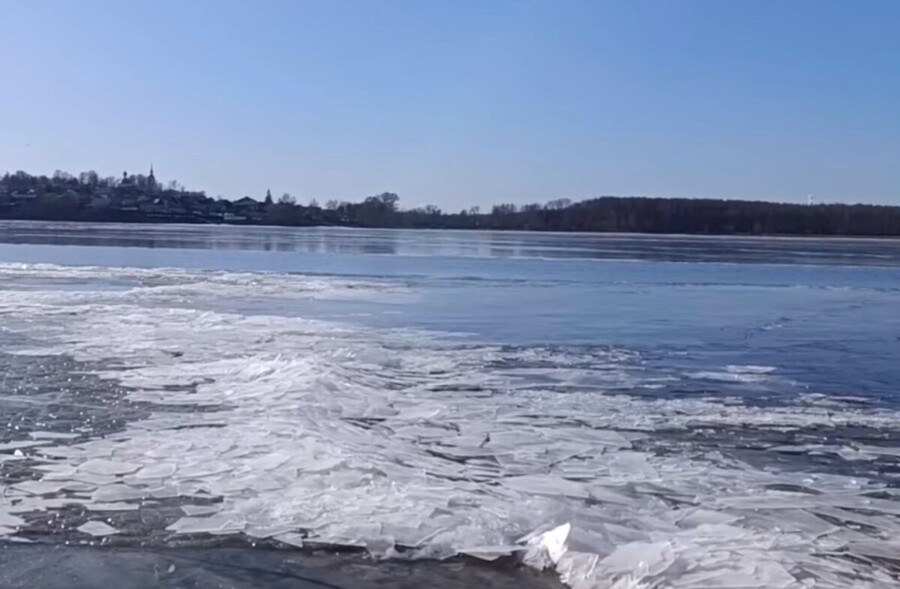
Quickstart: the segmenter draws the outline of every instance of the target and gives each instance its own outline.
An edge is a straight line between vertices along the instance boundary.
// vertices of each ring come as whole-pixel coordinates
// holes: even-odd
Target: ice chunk
[[[590,485],[589,490],[590,496],[593,500],[608,503],[624,505],[633,505],[639,502],[636,498],[629,495],[628,490],[620,487],[613,487],[602,485]]]
[[[38,480],[30,480],[17,483],[11,485],[11,488],[19,490],[32,495],[46,495],[58,493],[65,486],[66,482]]]
[[[254,470],[272,470],[276,469],[286,462],[291,459],[291,455],[284,452],[273,452],[262,456],[248,460],[246,466]]]
[[[179,468],[178,471],[180,477],[185,479],[192,478],[201,478],[223,473],[232,470],[231,466],[223,461],[211,460],[206,462],[189,464]]]
[[[239,517],[223,514],[220,514],[209,517],[183,517],[165,529],[179,533],[209,533],[238,532],[243,530],[245,524]]]
[[[256,538],[266,538],[278,536],[287,533],[295,532],[298,528],[296,524],[289,522],[284,523],[270,523],[254,524],[246,526],[243,531],[246,535]]]
[[[900,542],[890,541],[880,541],[873,540],[869,541],[852,542],[847,548],[849,552],[866,556],[871,557],[889,560],[896,562],[900,562]]]
[[[42,447],[39,452],[42,456],[54,458],[71,458],[79,456],[83,456],[82,451],[78,448],[70,446],[52,446],[50,447]]]
[[[712,570],[693,572],[677,578],[672,581],[672,587],[688,589],[780,589],[796,586],[796,579],[780,565],[775,562],[762,562],[757,564],[737,565],[726,566]]]
[[[83,463],[78,467],[79,471],[97,475],[107,476],[111,476],[129,474],[135,472],[140,468],[140,464],[130,464],[122,462],[113,461],[101,458],[93,458]]]
[[[598,569],[602,569],[614,575],[627,573],[639,578],[659,575],[671,566],[676,559],[672,545],[668,542],[632,542],[619,547],[611,554],[600,561],[597,565]]]
[[[146,487],[147,496],[157,499],[163,499],[177,497],[181,496],[187,498],[196,497],[209,498],[209,493],[203,490],[202,484],[188,483],[169,484],[156,487]]]
[[[7,512],[2,511],[2,506],[0,506],[0,526],[12,528],[24,525],[25,521],[17,516]]]
[[[134,475],[135,478],[140,479],[158,479],[170,477],[176,473],[176,464],[169,462],[155,462],[142,467]]]
[[[139,509],[139,504],[120,502],[111,502],[109,503],[86,503],[85,508],[91,511],[105,512],[120,511],[133,511]]]
[[[729,383],[759,383],[764,382],[769,379],[765,373],[755,372],[738,372],[728,371],[724,372],[712,371],[701,371],[685,374],[690,378]]]
[[[78,493],[84,493],[93,491],[98,487],[92,484],[75,481],[68,481],[70,482],[65,482],[61,488],[62,490],[67,491]]]
[[[25,455],[22,451],[17,449],[13,454],[0,454],[0,464],[7,462],[12,462],[21,461],[26,459]]]
[[[571,530],[571,523],[566,523],[550,530],[536,535],[527,539],[526,551],[522,559],[524,563],[540,570],[547,568],[558,563],[567,549],[566,543]]]
[[[45,511],[47,508],[45,499],[37,497],[27,497],[23,499],[20,499],[11,505],[3,506],[8,513],[17,514],[41,511]]]
[[[596,554],[568,550],[562,557],[556,568],[562,582],[574,588],[589,587],[593,589],[596,585],[596,577],[595,573],[600,556]],[[631,580],[627,577],[623,577],[607,588],[612,589],[643,589],[643,585],[629,584]],[[579,583],[584,580],[584,584]]]
[[[796,583],[796,578],[780,564],[776,562],[768,561],[756,564],[756,576],[760,581],[762,586],[768,589],[783,589],[792,586]]]
[[[115,502],[126,501],[144,498],[147,494],[145,490],[138,489],[122,484],[113,484],[99,487],[92,495],[92,500],[96,502]]]
[[[772,366],[746,365],[726,365],[726,370],[732,373],[739,374],[768,374],[773,372],[777,369]]]
[[[618,449],[626,449],[632,447],[632,443],[621,433],[615,430],[601,429],[594,429],[588,430],[582,429],[569,433],[566,437],[570,440],[589,443]]]
[[[216,513],[221,509],[221,505],[217,504],[205,505],[199,505],[187,504],[181,506],[182,511],[188,516],[194,516],[207,515]]]
[[[26,513],[36,511],[43,511],[49,509],[61,509],[68,505],[76,505],[84,503],[84,500],[72,497],[56,497],[52,498],[35,496],[26,498],[7,508],[8,513]]]
[[[802,454],[820,450],[827,447],[819,445],[811,444],[793,445],[789,444],[787,445],[783,445],[768,447],[768,451],[786,454]]]
[[[887,529],[896,529],[896,523],[885,518],[881,518],[864,515],[843,509],[833,508],[826,506],[819,506],[811,509],[812,513],[832,518],[841,522],[846,522],[870,527],[876,530]]]
[[[120,533],[117,529],[103,522],[97,521],[89,521],[75,529],[86,534],[97,537],[103,537]]]
[[[703,508],[696,508],[686,512],[678,521],[679,526],[688,528],[699,526],[703,524],[729,524],[741,519],[741,516],[736,515],[725,512],[711,510]]]
[[[630,451],[620,451],[612,454],[609,461],[609,465],[610,473],[615,476],[632,478],[636,477],[649,478],[653,479],[658,478],[659,474],[649,463],[646,455],[642,453]]]
[[[786,494],[769,493],[756,495],[727,497],[719,499],[718,503],[723,506],[741,510],[776,509],[802,509],[812,506],[815,502],[810,500],[809,496],[798,494]]]
[[[543,495],[558,496],[565,496],[586,499],[590,497],[587,487],[583,484],[552,475],[534,474],[506,478],[502,481],[505,486],[521,492]]]
[[[784,532],[798,532],[809,538],[815,538],[835,532],[839,528],[817,516],[804,510],[785,509],[777,511],[777,515],[755,514],[747,514],[744,519],[748,523],[754,523],[756,527]]]
[[[640,529],[640,522],[636,521],[629,521],[630,525],[622,525],[611,522],[607,522],[600,524],[600,528],[610,540],[613,544],[625,544],[630,542],[643,541],[649,540],[648,531]]]
[[[96,486],[100,486],[113,484],[121,480],[117,476],[98,475],[79,471],[70,477],[75,481],[76,481]]]
[[[49,441],[36,441],[23,440],[21,441],[13,441],[4,443],[0,443],[0,452],[5,452],[13,450],[19,450],[51,444]]]
[[[298,463],[298,471],[305,473],[320,473],[333,470],[345,463],[345,459],[338,457],[323,457],[319,458],[315,458],[305,459],[301,462]]]
[[[881,456],[889,456],[895,458],[900,458],[900,448],[885,446],[877,446],[862,444],[858,444],[856,448],[859,452]]]
[[[77,433],[51,432],[49,431],[33,431],[28,434],[34,439],[37,440],[70,439],[77,438],[83,434]]]
[[[497,546],[484,546],[467,548],[460,550],[460,554],[466,555],[475,558],[486,561],[493,561],[503,557],[508,556],[523,550],[523,546],[511,545],[505,546],[499,545]]]
[[[302,548],[304,544],[304,539],[303,534],[290,532],[292,533],[286,533],[275,536],[274,535],[274,539],[278,541],[298,548]]]
[[[43,480],[70,480],[76,472],[76,468],[72,466],[64,464],[50,464],[48,465],[39,465],[34,468],[37,470],[44,471]]]

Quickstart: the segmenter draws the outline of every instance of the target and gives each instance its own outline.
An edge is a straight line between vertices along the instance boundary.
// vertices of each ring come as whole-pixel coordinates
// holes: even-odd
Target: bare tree
[[[398,194],[385,192],[378,196],[383,205],[390,211],[396,210],[397,204],[399,200]]]
[[[572,201],[567,198],[560,198],[562,199],[551,200],[545,205],[545,209],[550,210],[559,210],[564,209],[572,205]]]
[[[60,170],[56,170],[53,175],[52,179],[54,184],[64,184],[76,178],[69,173]]]

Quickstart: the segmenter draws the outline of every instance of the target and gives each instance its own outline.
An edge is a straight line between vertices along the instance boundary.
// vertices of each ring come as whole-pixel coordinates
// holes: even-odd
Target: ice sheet
[[[25,520],[17,516],[10,513],[4,512],[1,504],[0,506],[0,526],[7,528],[15,528],[25,524]]]
[[[32,495],[52,495],[60,492],[66,485],[66,481],[30,480],[12,484],[10,488]]]
[[[85,508],[90,511],[105,512],[128,511],[133,511],[139,509],[139,505],[134,503],[118,502],[102,503],[95,502],[91,503],[86,503]]]
[[[49,442],[42,440],[21,440],[19,441],[15,441],[0,443],[0,452],[7,452],[36,447],[48,444]]]
[[[79,471],[94,474],[108,476],[121,475],[133,473],[141,467],[139,464],[130,464],[97,458],[86,461],[78,466]]]
[[[212,515],[207,517],[185,517],[180,519],[165,529],[179,533],[214,533],[227,532],[234,533],[242,531],[246,525],[239,517],[224,515]]]
[[[77,438],[82,435],[78,433],[64,432],[36,431],[32,431],[28,433],[34,440],[46,440],[69,439]]]
[[[97,537],[102,537],[120,533],[117,529],[101,521],[89,521],[77,528],[77,530],[85,534]]]

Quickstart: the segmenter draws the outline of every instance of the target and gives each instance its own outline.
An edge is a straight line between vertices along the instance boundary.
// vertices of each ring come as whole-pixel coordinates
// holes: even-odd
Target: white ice
[[[130,464],[97,458],[94,458],[81,463],[78,468],[79,472],[84,472],[94,474],[107,476],[122,475],[132,473],[140,468],[140,464]]]
[[[117,529],[101,521],[89,521],[76,528],[76,529],[82,533],[97,537],[103,537],[120,533]]]

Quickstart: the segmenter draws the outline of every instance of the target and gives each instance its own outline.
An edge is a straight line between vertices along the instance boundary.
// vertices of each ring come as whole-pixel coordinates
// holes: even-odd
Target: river
[[[0,537],[5,540],[6,575],[38,574],[10,556],[29,551],[36,563],[82,546],[67,562],[87,562],[123,583],[142,566],[173,587],[187,570],[212,584],[221,573],[221,557],[258,563],[242,587],[282,570],[290,557],[332,586],[421,586],[421,574],[437,586],[701,587],[898,587],[900,383],[900,242],[885,240],[648,236],[159,225],[98,225],[13,222],[0,224]],[[352,565],[361,568],[348,585],[340,577]],[[280,580],[289,583],[315,583],[295,575]]]

